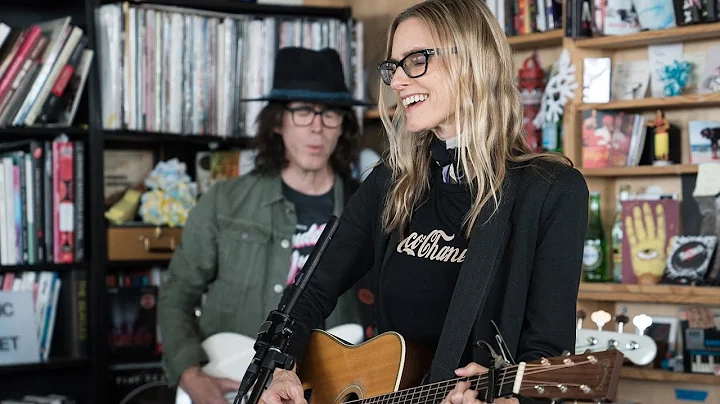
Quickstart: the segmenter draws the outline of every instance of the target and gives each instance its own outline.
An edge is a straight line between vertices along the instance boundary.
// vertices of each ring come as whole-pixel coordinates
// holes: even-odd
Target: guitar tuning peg
[[[644,332],[652,323],[653,322],[651,317],[645,314],[641,314],[636,316],[633,318],[633,323],[638,331],[639,335],[644,335]]]
[[[599,310],[592,313],[590,318],[598,327],[598,331],[602,331],[603,326],[608,323],[612,320],[612,316],[607,312],[603,310]]]
[[[563,350],[561,354],[561,356],[570,356],[571,354],[571,352],[567,350]]]
[[[583,320],[585,319],[586,315],[585,311],[581,310],[577,311],[577,329],[581,329],[582,327]]]
[[[628,323],[629,322],[629,318],[627,315],[623,314],[618,314],[615,318],[615,320],[617,324],[617,332],[621,334],[623,333],[624,329],[624,325]]]

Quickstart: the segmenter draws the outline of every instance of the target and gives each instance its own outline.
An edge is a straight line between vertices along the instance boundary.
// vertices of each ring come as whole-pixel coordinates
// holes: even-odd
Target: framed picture
[[[679,322],[678,318],[665,316],[651,316],[653,323],[645,330],[645,334],[654,340],[657,346],[657,354],[654,363],[654,367],[659,368],[663,368],[663,362],[674,357],[677,350],[677,345]]]

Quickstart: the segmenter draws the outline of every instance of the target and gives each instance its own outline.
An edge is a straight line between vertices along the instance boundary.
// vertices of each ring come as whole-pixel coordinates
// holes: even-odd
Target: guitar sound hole
[[[355,393],[350,393],[342,399],[341,403],[345,403],[352,402],[360,400],[359,399],[358,395]]]

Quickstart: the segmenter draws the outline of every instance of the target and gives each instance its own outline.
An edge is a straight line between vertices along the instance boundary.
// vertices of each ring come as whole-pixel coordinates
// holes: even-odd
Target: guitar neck
[[[424,404],[438,403],[444,399],[456,386],[458,382],[470,382],[470,389],[478,391],[478,400],[486,397],[488,389],[492,388],[492,395],[497,398],[517,392],[523,377],[525,363],[519,365],[495,370],[496,386],[490,386],[488,374],[459,378],[430,384],[351,402],[358,404],[399,404],[403,403]]]

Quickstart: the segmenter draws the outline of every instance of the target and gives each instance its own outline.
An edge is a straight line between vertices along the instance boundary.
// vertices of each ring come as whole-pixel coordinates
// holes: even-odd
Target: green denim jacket
[[[291,241],[296,222],[294,205],[283,197],[281,178],[250,173],[235,179],[216,183],[200,200],[190,213],[183,231],[183,237],[172,258],[164,281],[159,293],[158,318],[163,348],[163,367],[170,385],[176,385],[183,371],[191,365],[204,365],[209,360],[201,345],[204,339],[218,332],[235,332],[254,338],[269,312],[276,309],[286,284],[291,256]],[[349,322],[360,322],[356,300],[349,290],[338,302],[334,312],[326,321],[327,328]],[[345,192],[350,188],[337,176],[334,188],[334,215],[339,217],[346,201]],[[198,319],[193,312],[200,305],[202,294],[206,293],[201,315]]]

